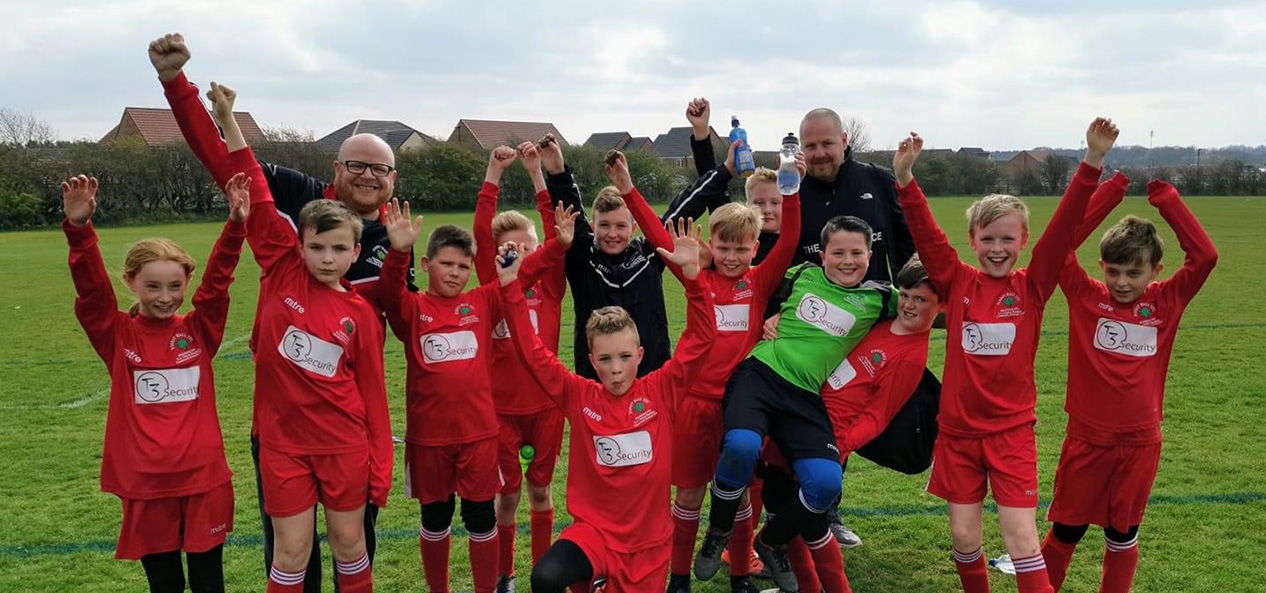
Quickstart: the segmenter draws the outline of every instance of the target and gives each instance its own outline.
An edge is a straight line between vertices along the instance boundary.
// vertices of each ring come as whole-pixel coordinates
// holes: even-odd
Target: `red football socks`
[[[989,593],[987,566],[982,549],[978,549],[973,552],[963,553],[955,549],[953,555],[964,593]]]
[[[546,553],[552,542],[554,523],[554,510],[551,508],[544,511],[530,511],[530,530],[532,559],[534,565]]]
[[[1052,531],[1048,532],[1043,542],[1041,553],[1045,560],[1049,578],[1053,591],[1058,592],[1062,587],[1069,566],[1077,544],[1069,544],[1058,539]]]

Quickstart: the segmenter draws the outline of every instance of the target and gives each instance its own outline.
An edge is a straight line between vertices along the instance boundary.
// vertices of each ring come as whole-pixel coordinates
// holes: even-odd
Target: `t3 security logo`
[[[473,331],[466,330],[458,332],[426,334],[419,339],[423,357],[425,363],[441,363],[475,358],[478,353],[478,339]]]
[[[1157,351],[1158,333],[1157,328],[1105,318],[1099,318],[1094,339],[1094,346],[1100,350],[1137,357],[1147,357],[1154,356]]]
[[[799,319],[831,335],[842,337],[847,335],[853,327],[856,321],[856,317],[847,311],[828,302],[824,299],[811,293],[806,293],[802,298],[797,308],[796,315]]]
[[[278,351],[288,360],[304,369],[325,377],[333,377],[337,370],[344,351],[341,346],[321,339],[293,326],[289,326],[278,345]]]
[[[653,451],[651,438],[648,431],[639,431],[631,433],[607,436],[593,436],[596,458],[599,465],[607,467],[620,467],[638,465],[649,463],[653,458]]]

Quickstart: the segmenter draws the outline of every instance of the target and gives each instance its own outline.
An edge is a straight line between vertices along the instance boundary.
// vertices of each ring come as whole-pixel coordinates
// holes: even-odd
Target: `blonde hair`
[[[1106,232],[1100,242],[1101,259],[1107,263],[1123,265],[1146,262],[1154,266],[1160,263],[1163,253],[1163,243],[1158,234],[1155,224],[1148,220],[1129,214],[1117,223]]]
[[[613,184],[600,189],[593,202],[593,210],[595,214],[616,211],[627,206],[618,189]]]
[[[192,275],[196,267],[194,260],[186,251],[170,239],[162,238],[151,238],[138,241],[130,247],[125,257],[123,276],[124,280],[130,282],[141,270],[147,264],[158,261],[172,261],[183,267],[187,277]],[[129,313],[135,315],[139,309],[139,302],[130,307]]]
[[[750,204],[752,200],[752,194],[754,187],[764,184],[777,185],[777,171],[766,167],[758,167],[746,180],[744,188],[747,201]]]
[[[1015,196],[1004,194],[990,194],[972,203],[965,212],[969,225],[969,232],[974,236],[975,228],[987,226],[1007,214],[1014,212],[1020,217],[1023,229],[1027,232],[1029,227],[1029,210],[1026,204]]]
[[[494,239],[499,241],[499,238],[506,233],[513,231],[526,231],[536,240],[536,231],[535,226],[530,219],[521,213],[515,210],[509,210],[497,214],[491,221],[491,233]]]
[[[349,226],[353,233],[353,238],[356,243],[360,242],[363,226],[362,218],[349,207],[340,201],[320,199],[312,201],[305,205],[300,212],[297,226],[300,239],[302,240],[304,230],[311,230],[319,234],[344,226]]]
[[[723,241],[742,243],[748,243],[756,239],[759,234],[761,222],[759,214],[754,208],[740,203],[727,203],[710,214],[710,230],[711,236]]]
[[[586,335],[588,344],[592,346],[593,339],[597,336],[615,334],[625,330],[631,330],[640,346],[640,336],[634,321],[626,310],[618,306],[608,306],[593,310],[585,326]]]

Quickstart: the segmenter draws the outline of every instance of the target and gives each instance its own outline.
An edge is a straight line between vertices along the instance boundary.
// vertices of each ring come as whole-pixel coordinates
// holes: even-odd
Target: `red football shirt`
[[[722,401],[726,384],[732,371],[751,351],[760,338],[767,304],[783,279],[795,253],[800,232],[800,202],[798,193],[784,198],[782,208],[784,226],[772,250],[761,264],[750,268],[739,278],[725,277],[713,268],[700,271],[700,280],[707,286],[714,301],[714,314],[717,332],[704,369],[688,395],[718,402]],[[671,236],[638,190],[634,188],[630,193],[623,196],[638,225],[652,246],[672,250]],[[676,267],[669,265],[672,272],[679,275]]]
[[[1089,199],[1097,186],[1101,170],[1081,163],[1045,231],[1034,247],[1029,267],[1012,271],[1006,278],[992,278],[962,260],[934,219],[922,191],[914,181],[897,191],[922,264],[944,298],[947,334],[946,357],[938,422],[942,432],[954,436],[978,436],[1002,431],[1036,421],[1035,404],[1034,364],[1044,306],[1056,287],[1064,259],[1071,250],[1074,231],[1084,215]]]
[[[497,378],[492,384],[493,398],[498,415],[528,415],[555,408],[554,404],[534,382],[514,350],[504,319],[499,317],[492,335],[492,362]],[[559,343],[562,300],[566,291],[565,265],[552,265],[546,267],[533,277],[527,276],[520,270],[520,284],[526,287],[525,297],[533,327],[545,346],[557,353]],[[499,186],[484,182],[478,197],[473,224],[475,244],[475,267],[480,284],[497,283],[495,258],[498,246],[492,236],[491,223],[497,212]],[[545,242],[555,238],[554,208],[548,191],[541,191],[535,195],[537,209],[542,219]]]
[[[386,399],[382,351],[382,324],[370,305],[352,290],[338,291],[316,280],[306,269],[294,230],[276,209],[260,166],[249,148],[230,153],[232,166],[251,175],[251,212],[247,222],[248,239],[263,276],[257,316],[258,340],[256,353],[255,416],[261,445],[288,454],[335,454],[368,450],[370,461],[370,498],[378,507],[384,506],[390,486],[393,457],[390,422]]]
[[[119,311],[111,280],[97,246],[97,237],[91,223],[81,228],[62,222],[70,248],[69,262],[76,291],[75,312],[92,346],[104,362],[112,379],[101,466],[101,489],[131,500],[186,496],[208,491],[231,480],[217,414],[212,361],[221,343],[229,307],[229,288],[246,233],[243,223],[227,223],[210,256],[201,281],[192,298],[194,310],[163,321]]]
[[[929,342],[929,332],[901,335],[891,332],[895,320],[884,320],[876,323],[852,351],[829,376],[821,392],[836,435],[837,444],[844,454],[860,448],[880,434],[910,398],[922,378],[927,361]]]
[[[416,445],[433,446],[468,443],[497,436],[499,432],[492,390],[493,374],[501,382],[500,369],[490,366],[492,335],[501,314],[501,299],[498,284],[488,284],[451,298],[429,293],[412,293],[407,290],[406,279],[410,254],[393,250],[388,254],[381,281],[384,307],[392,327],[407,329],[405,348],[407,364],[407,441]],[[521,269],[535,276],[546,266],[561,267],[566,248],[555,240],[547,240],[542,248],[524,258]]]
[[[540,386],[566,415],[570,425],[567,497],[568,510],[577,523],[589,523],[608,536],[614,551],[628,553],[664,545],[671,537],[670,507],[673,421],[676,409],[703,368],[716,331],[711,300],[704,285],[696,280],[686,282],[687,324],[672,358],[661,368],[635,380],[624,395],[613,395],[598,383],[571,373],[531,331],[522,291],[517,281],[501,288],[507,321],[517,351]]]
[[[1155,180],[1148,185],[1149,201],[1174,230],[1185,256],[1183,266],[1168,279],[1152,283],[1137,301],[1125,305],[1115,301],[1102,281],[1089,277],[1072,253],[1067,257],[1059,283],[1069,302],[1069,336],[1067,399],[1065,408],[1069,415],[1068,435],[1099,445],[1160,443],[1165,381],[1174,340],[1182,315],[1215,266],[1218,256],[1212,241],[1171,184]],[[1129,180],[1118,174],[1097,192],[1077,240],[1084,240],[1122,200]]]

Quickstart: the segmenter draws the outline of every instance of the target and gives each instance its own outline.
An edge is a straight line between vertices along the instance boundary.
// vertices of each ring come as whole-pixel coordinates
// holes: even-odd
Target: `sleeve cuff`
[[[97,237],[95,233],[95,229],[91,220],[82,227],[77,227],[70,223],[69,219],[63,219],[61,225],[64,232],[67,237],[69,245],[73,247],[87,247],[97,243]]]
[[[1077,177],[1097,183],[1099,179],[1102,175],[1103,169],[1098,167],[1094,167],[1087,164],[1083,161],[1079,165],[1076,175]]]
[[[249,171],[252,164],[259,166],[251,148],[248,145],[247,147],[234,151],[229,154],[231,164],[236,172]]]

